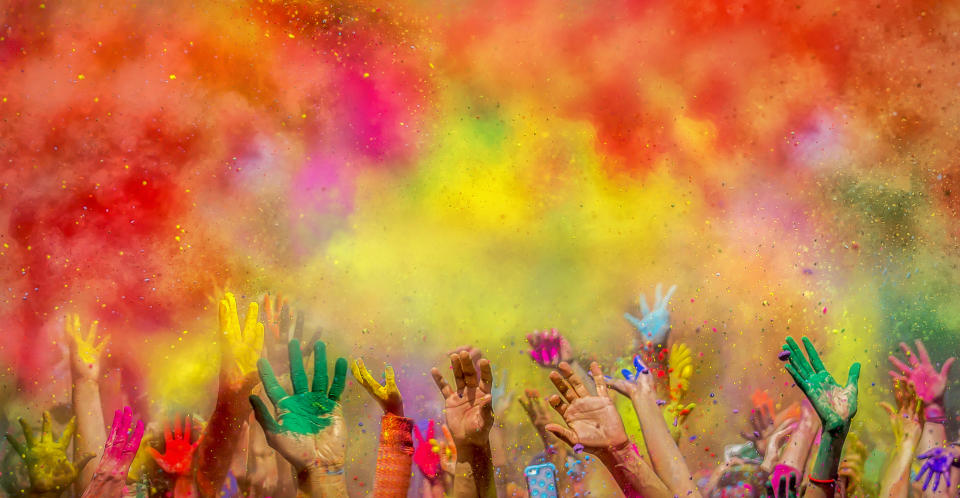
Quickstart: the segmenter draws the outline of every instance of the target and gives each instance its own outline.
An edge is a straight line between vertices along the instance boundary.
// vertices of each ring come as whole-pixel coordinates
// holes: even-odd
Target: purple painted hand
[[[955,448],[952,444],[950,448],[934,448],[918,456],[918,460],[925,460],[920,471],[917,475],[914,480],[919,481],[926,474],[926,478],[923,485],[923,491],[927,490],[931,480],[935,477],[933,491],[937,491],[942,477],[945,481],[947,488],[951,488],[950,473],[951,467],[955,458]]]

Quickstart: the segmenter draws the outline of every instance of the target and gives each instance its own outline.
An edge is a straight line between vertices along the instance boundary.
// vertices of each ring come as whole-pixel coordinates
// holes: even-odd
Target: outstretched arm
[[[343,357],[336,360],[333,382],[329,382],[325,344],[318,340],[314,345],[314,376],[312,384],[308,383],[299,341],[293,339],[289,344],[290,375],[293,393],[289,394],[279,383],[268,360],[262,358],[257,364],[265,393],[276,409],[276,420],[258,395],[249,397],[257,421],[265,433],[268,444],[284,457],[297,473],[299,489],[298,496],[327,498],[347,496],[344,472],[346,437],[341,405],[339,401],[344,389],[347,363]]]
[[[264,340],[264,326],[258,320],[258,304],[251,301],[242,330],[240,325],[235,298],[230,292],[219,302],[219,340],[222,355],[217,402],[206,428],[198,451],[197,484],[200,495],[211,498],[217,496],[226,477],[234,455],[237,451],[240,432],[250,413],[250,404],[246,401],[257,381],[256,366]]]
[[[944,425],[946,414],[944,407],[945,390],[950,370],[955,358],[948,358],[939,370],[935,368],[922,341],[915,341],[916,354],[904,343],[899,343],[907,362],[903,362],[891,354],[889,358],[895,369],[888,372],[895,380],[909,382],[915,386],[917,396],[925,403],[923,428],[917,451],[922,454],[927,454],[947,445],[947,440]],[[952,491],[949,486],[924,486],[923,497],[928,498],[949,496]]]
[[[811,486],[807,488],[806,495],[814,498],[834,496],[843,446],[851,421],[857,410],[858,390],[858,382],[860,371],[860,363],[854,363],[850,369],[846,385],[841,387],[827,371],[811,341],[807,337],[802,338],[809,362],[793,338],[788,337],[784,346],[780,358],[788,362],[785,367],[814,407],[821,421],[823,428],[821,442],[810,478]]]
[[[81,498],[112,497],[118,497],[122,494],[129,468],[139,447],[144,431],[144,426],[142,420],[137,420],[135,426],[131,428],[132,416],[130,406],[116,411],[112,422],[110,436],[105,445],[104,452],[99,464],[95,470],[93,478],[83,493]]]
[[[386,366],[383,385],[376,381],[366,368],[362,359],[357,359],[351,366],[354,378],[378,403],[384,412],[381,422],[381,429],[377,457],[376,473],[374,487],[374,496],[380,498],[406,496],[410,482],[413,450],[412,431],[415,427],[413,419],[404,417],[402,398],[396,384],[394,371],[391,365]]]
[[[496,496],[492,456],[489,440],[489,433],[494,421],[491,390],[493,383],[492,369],[489,360],[481,357],[475,365],[469,351],[460,351],[459,354],[450,354],[450,361],[454,374],[456,390],[449,385],[437,368],[432,368],[431,373],[445,400],[445,415],[455,444],[457,457],[452,494],[457,497],[485,497]]]
[[[700,497],[699,492],[693,481],[691,474],[657,404],[655,384],[649,369],[641,361],[638,355],[634,359],[635,372],[624,369],[623,373],[627,380],[608,380],[611,387],[631,399],[638,417],[646,446],[654,469],[674,495],[683,496]]]
[[[888,413],[895,438],[895,449],[881,483],[880,498],[906,498],[908,494],[910,481],[910,468],[913,461],[913,456],[920,438],[922,426],[921,416],[923,408],[922,401],[918,399],[914,386],[908,382],[895,381],[895,393],[899,405],[896,409],[887,403],[881,403],[881,407]]]
[[[598,458],[611,473],[626,496],[665,497],[673,495],[653,470],[642,460],[627,436],[621,419],[612,401],[609,397],[606,383],[599,365],[595,362],[590,365],[591,375],[597,387],[597,395],[590,394],[583,382],[566,362],[562,362],[557,371],[551,372],[550,379],[561,394],[549,397],[549,403],[565,420],[567,427],[556,424],[547,424],[545,428],[572,447],[579,445]],[[660,417],[659,410],[655,409],[656,416]],[[665,431],[665,423],[660,419]]]
[[[72,401],[77,423],[76,441],[74,445],[74,458],[78,459],[80,455],[101,454],[106,437],[98,380],[100,375],[100,357],[110,337],[98,337],[96,320],[91,323],[85,335],[82,330],[79,315],[72,314],[65,317],[65,330],[69,346],[72,381]],[[79,469],[80,473],[75,483],[75,492],[79,494],[87,489],[95,470],[91,465]]]

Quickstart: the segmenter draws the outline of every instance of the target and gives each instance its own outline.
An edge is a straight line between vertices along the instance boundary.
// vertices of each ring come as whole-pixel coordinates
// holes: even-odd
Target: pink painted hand
[[[573,356],[572,349],[568,341],[558,332],[556,328],[543,331],[535,331],[527,336],[527,340],[531,347],[529,353],[534,362],[543,367],[552,368],[556,367],[561,361],[568,362],[573,361]]]
[[[144,433],[144,425],[142,420],[137,420],[135,425],[131,429],[131,424],[133,420],[131,409],[128,405],[121,410],[116,410],[111,427],[110,433],[104,447],[104,452],[93,478],[90,484],[83,493],[82,498],[89,498],[105,496],[120,496],[124,486],[129,469],[136,455]]]
[[[191,443],[192,425],[191,417],[187,417],[184,424],[181,424],[181,417],[176,415],[172,434],[169,422],[164,423],[164,450],[162,454],[153,448],[147,448],[151,455],[157,463],[165,472],[177,476],[193,474],[193,456],[202,439],[202,434],[196,441]]]
[[[906,344],[901,342],[900,346],[907,359],[909,366],[905,364],[893,355],[889,355],[889,360],[900,372],[893,371],[889,372],[893,379],[911,383],[915,388],[917,396],[926,403],[925,412],[927,419],[935,420],[944,418],[944,393],[950,369],[956,358],[952,357],[945,360],[939,372],[933,365],[925,347],[920,340],[916,340],[917,355],[915,355]]]
[[[427,480],[432,482],[440,477],[441,465],[440,453],[434,450],[434,446],[430,441],[435,439],[435,421],[429,420],[425,439],[418,426],[414,426],[414,434],[417,444],[413,456],[413,460]]]

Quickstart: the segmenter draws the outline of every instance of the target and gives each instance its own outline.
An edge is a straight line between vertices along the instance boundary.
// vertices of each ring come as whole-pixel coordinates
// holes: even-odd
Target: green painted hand
[[[850,368],[846,385],[841,387],[826,369],[811,341],[807,337],[802,338],[809,360],[804,355],[795,340],[788,336],[782,349],[790,353],[787,363],[785,367],[813,405],[822,422],[825,431],[832,432],[842,431],[844,434],[857,410],[858,390],[858,381],[860,373],[860,363],[853,363]]]
[[[32,494],[59,494],[68,488],[76,478],[79,472],[94,455],[83,456],[75,466],[67,456],[66,451],[72,441],[76,426],[76,418],[71,418],[59,440],[54,440],[49,412],[44,411],[41,434],[38,440],[33,431],[26,421],[19,419],[27,445],[22,445],[8,433],[6,437],[11,446],[26,462]]]
[[[328,380],[325,344],[318,340],[314,346],[314,376],[312,385],[309,389],[299,341],[293,339],[289,344],[290,374],[294,393],[289,396],[279,383],[268,360],[260,359],[258,363],[259,372],[266,394],[276,409],[277,419],[272,416],[263,401],[256,395],[250,396],[256,419],[264,430],[268,444],[290,462],[298,472],[311,468],[332,472],[341,472],[345,459],[346,435],[339,398],[344,390],[347,362],[344,358],[337,358],[333,380],[328,389]]]

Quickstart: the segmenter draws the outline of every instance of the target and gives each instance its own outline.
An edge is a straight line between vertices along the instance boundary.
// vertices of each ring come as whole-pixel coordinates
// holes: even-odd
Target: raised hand
[[[950,478],[951,468],[960,455],[960,450],[957,446],[953,444],[946,448],[937,447],[921,454],[917,458],[923,462],[920,472],[916,476],[914,480],[919,481],[926,475],[923,485],[923,490],[926,491],[932,479],[934,480],[933,492],[938,490],[942,477],[945,481],[945,485],[948,490],[952,487]]]
[[[104,350],[109,342],[109,335],[101,337],[97,335],[98,322],[94,321],[90,324],[87,335],[83,335],[79,314],[70,314],[65,319],[65,332],[68,337],[71,368],[75,381],[82,379],[96,379],[100,373],[100,359]]]
[[[66,490],[76,478],[79,472],[94,455],[90,454],[79,459],[76,465],[67,457],[66,450],[70,444],[76,428],[76,419],[71,417],[60,438],[55,440],[52,430],[50,412],[44,411],[42,417],[42,425],[40,437],[36,438],[33,431],[26,421],[18,419],[23,431],[26,444],[22,445],[10,434],[6,434],[7,441],[26,463],[32,493],[40,494],[46,493],[59,494]]]
[[[192,422],[189,415],[182,425],[182,420],[179,415],[174,418],[174,425],[172,434],[169,422],[164,422],[164,450],[162,454],[152,447],[148,448],[148,451],[155,461],[165,472],[177,476],[193,474],[193,456],[201,441],[202,436],[195,442],[191,442],[192,436]]]
[[[944,393],[950,369],[956,358],[947,358],[939,371],[934,367],[928,354],[921,340],[916,340],[917,355],[913,353],[905,343],[901,342],[900,346],[909,364],[905,364],[893,355],[889,355],[889,360],[901,372],[889,371],[890,375],[896,380],[912,383],[915,387],[917,395],[927,404],[927,418],[940,418],[944,416],[943,403]]]
[[[219,325],[221,349],[224,356],[223,369],[227,381],[233,385],[242,384],[250,374],[256,371],[257,364],[264,341],[264,325],[258,321],[258,304],[254,301],[250,302],[242,329],[241,329],[236,300],[232,293],[227,292],[219,303]]]
[[[579,445],[586,451],[596,453],[626,444],[628,440],[622,421],[612,401],[607,394],[607,386],[599,365],[595,362],[590,365],[590,372],[597,386],[597,395],[592,395],[567,362],[561,362],[557,371],[550,372],[550,379],[561,395],[552,395],[547,401],[563,418],[568,427],[553,423],[548,423],[545,428],[572,447]]]
[[[457,452],[456,447],[453,442],[453,437],[447,424],[442,424],[441,429],[445,439],[440,440],[433,438],[428,438],[432,451],[439,455],[441,469],[446,473],[451,475],[454,474],[455,466],[457,459]]]
[[[417,426],[414,426],[414,435],[416,444],[413,456],[413,460],[426,479],[432,482],[440,477],[441,467],[441,460],[439,452],[434,450],[434,445],[430,443],[435,440],[435,424],[433,420],[429,420],[425,438]]]
[[[568,362],[573,360],[572,348],[568,342],[555,328],[549,330],[539,331],[535,331],[531,334],[527,335],[527,340],[531,348],[529,353],[534,362],[543,367],[552,368],[556,367],[561,361]]]
[[[676,343],[671,346],[669,355],[668,364],[670,396],[671,400],[678,401],[682,399],[689,389],[689,380],[693,373],[692,356],[691,352],[687,345],[682,343]]]
[[[525,392],[525,398],[520,398],[519,402],[524,409],[533,425],[542,438],[547,434],[546,425],[550,422],[550,418],[547,412],[545,403],[540,396],[539,391],[528,389]]]
[[[458,448],[468,445],[487,446],[488,436],[493,424],[492,395],[493,379],[490,361],[482,357],[474,364],[470,351],[462,350],[457,354],[450,354],[450,360],[454,375],[456,389],[451,388],[436,367],[430,371],[445,400],[444,413],[454,441]]]
[[[104,452],[90,485],[84,491],[82,498],[91,498],[105,496],[121,496],[129,469],[136,455],[144,433],[144,425],[142,420],[137,420],[135,425],[131,427],[132,419],[131,407],[125,407],[121,410],[116,410],[111,427],[110,433],[104,447]]]
[[[303,349],[302,353],[307,356],[313,340],[320,338],[315,334],[304,334],[304,325],[305,317],[303,311],[294,311],[287,299],[278,294],[274,297],[266,293],[263,303],[263,307],[265,331],[264,352],[266,358],[274,364],[286,361],[288,353],[287,347],[290,340],[299,340]]]
[[[667,307],[672,296],[676,289],[675,285],[670,287],[666,295],[661,295],[662,284],[656,284],[656,298],[652,310],[648,305],[644,294],[639,295],[639,304],[641,309],[642,317],[638,318],[628,313],[624,313],[624,318],[634,326],[637,332],[634,343],[635,348],[649,342],[655,344],[664,344],[667,340],[670,328],[670,315]]]
[[[314,345],[314,375],[312,384],[309,388],[299,342],[292,339],[288,347],[293,394],[288,394],[279,383],[268,360],[261,359],[258,364],[261,379],[265,392],[277,411],[276,421],[258,395],[249,396],[256,418],[265,432],[268,443],[293,465],[298,472],[312,468],[330,472],[342,472],[345,457],[346,437],[341,406],[339,401],[345,386],[347,362],[344,358],[337,358],[333,380],[329,385],[325,344],[318,340]]]
[[[783,350],[789,352],[788,362],[785,367],[814,407],[821,420],[825,431],[834,432],[842,430],[845,435],[851,421],[857,410],[858,382],[860,371],[860,363],[856,362],[851,365],[846,385],[841,387],[826,369],[818,353],[809,339],[805,337],[802,338],[809,360],[804,356],[793,337],[787,337]]]
[[[778,458],[780,448],[785,439],[791,435],[797,426],[795,419],[789,419],[782,422],[775,430],[771,432],[769,436],[765,442],[764,459],[761,465],[762,470],[769,472],[773,469],[774,463]]]
[[[897,400],[897,409],[885,401],[878,404],[886,411],[889,417],[892,431],[894,435],[896,447],[903,445],[906,439],[911,439],[914,446],[922,431],[924,405],[913,384],[906,381],[894,380],[894,393]]]
[[[860,440],[855,433],[849,434],[844,457],[841,461],[838,473],[839,477],[845,481],[844,487],[847,496],[867,496],[868,493],[864,486],[864,465],[868,456],[868,451],[865,445]]]
[[[769,476],[769,485],[772,491],[773,498],[798,498],[798,490],[802,473],[795,468],[788,465],[776,464]]]
[[[751,410],[749,420],[752,430],[750,433],[742,432],[740,434],[742,438],[753,443],[757,452],[763,455],[766,450],[766,439],[770,435],[774,428],[774,414],[769,405],[764,404]]]
[[[402,418],[404,415],[402,398],[395,381],[395,373],[392,366],[388,365],[385,367],[384,380],[383,386],[375,380],[365,366],[362,359],[356,359],[351,368],[354,377],[357,381],[378,403],[385,412]]]

